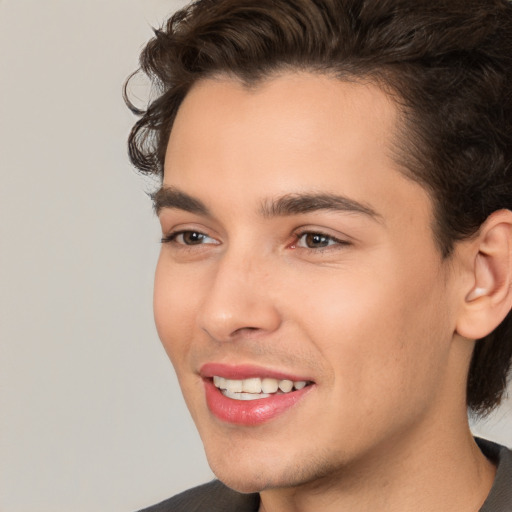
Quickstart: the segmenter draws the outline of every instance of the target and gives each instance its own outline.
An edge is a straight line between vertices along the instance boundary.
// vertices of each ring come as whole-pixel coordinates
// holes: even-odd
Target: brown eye
[[[182,243],[186,245],[198,245],[203,243],[208,237],[202,233],[191,231],[186,231],[181,233],[176,236],[176,240],[178,243]]]
[[[315,231],[305,231],[297,234],[297,241],[294,245],[295,248],[300,248],[308,250],[320,250],[333,247],[333,249],[340,248],[340,249],[351,245],[351,241],[336,238],[330,235]]]
[[[319,248],[323,248],[336,243],[337,241],[332,238],[326,235],[319,233],[304,233],[299,239],[298,246],[305,247],[312,249]]]
[[[182,230],[184,231],[179,231],[162,238],[162,243],[167,244],[173,244],[177,246],[191,246],[202,245],[207,244],[218,245],[218,241],[211,237],[203,233],[197,231],[189,230]]]

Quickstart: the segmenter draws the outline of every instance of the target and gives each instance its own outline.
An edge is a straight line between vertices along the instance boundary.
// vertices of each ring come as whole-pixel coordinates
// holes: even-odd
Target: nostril
[[[233,330],[232,336],[242,335],[244,334],[257,332],[261,330],[260,328],[256,327],[252,327],[248,326],[250,327],[244,327],[237,329],[234,332]]]

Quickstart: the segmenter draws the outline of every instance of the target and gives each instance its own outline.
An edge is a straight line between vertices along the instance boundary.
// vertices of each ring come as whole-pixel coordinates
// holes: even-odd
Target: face
[[[434,424],[440,405],[453,395],[450,348],[455,326],[453,278],[449,265],[442,260],[432,237],[432,204],[422,187],[402,176],[391,155],[398,110],[376,86],[344,83],[333,78],[289,73],[268,80],[249,90],[233,79],[209,79],[196,84],[180,108],[169,140],[162,191],[156,197],[164,239],[156,273],[154,304],[158,333],[177,373],[184,396],[202,439],[211,468],[230,487],[246,492],[317,482],[383,454],[392,446],[397,449]]]

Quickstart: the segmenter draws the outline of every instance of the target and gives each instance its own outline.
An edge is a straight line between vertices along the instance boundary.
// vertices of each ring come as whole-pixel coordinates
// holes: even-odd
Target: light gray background
[[[121,101],[121,86],[126,76],[136,68],[140,48],[168,13],[185,2],[165,0],[0,0],[0,451],[0,512],[130,512],[211,478],[197,434],[183,404],[174,376],[154,329],[151,308],[153,270],[158,251],[159,229],[144,191],[152,189],[152,183],[135,175],[126,158],[125,139],[134,119]],[[474,427],[481,434],[512,446],[512,404],[508,403],[487,422]]]

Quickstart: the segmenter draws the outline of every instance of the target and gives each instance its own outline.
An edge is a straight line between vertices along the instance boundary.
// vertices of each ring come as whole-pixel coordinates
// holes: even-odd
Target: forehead
[[[175,163],[174,159],[183,153],[180,149],[185,144],[195,144],[196,150],[213,151],[220,156],[221,151],[229,152],[233,159],[238,148],[243,148],[243,155],[253,150],[256,164],[268,154],[275,158],[281,152],[283,156],[303,155],[324,152],[331,155],[334,144],[347,156],[356,155],[360,159],[369,146],[387,156],[392,146],[398,118],[396,106],[382,90],[374,85],[342,81],[328,76],[305,73],[289,73],[270,78],[250,87],[245,86],[240,80],[223,77],[198,81],[190,91],[181,105],[174,123],[166,157],[166,170]],[[260,152],[264,144],[265,154]],[[201,154],[195,152],[190,158]]]
[[[407,210],[416,200],[414,193],[422,197],[423,206],[429,207],[424,190],[403,176],[393,157],[398,131],[399,113],[393,101],[377,85],[343,81],[327,76],[304,73],[287,73],[268,79],[249,89],[236,79],[219,78],[200,81],[192,88],[178,111],[168,144],[163,183],[212,202],[223,195],[231,197],[231,204],[244,207],[252,197],[259,204],[267,198],[293,193],[339,193],[366,204],[373,202],[376,211],[389,209],[395,215]]]

